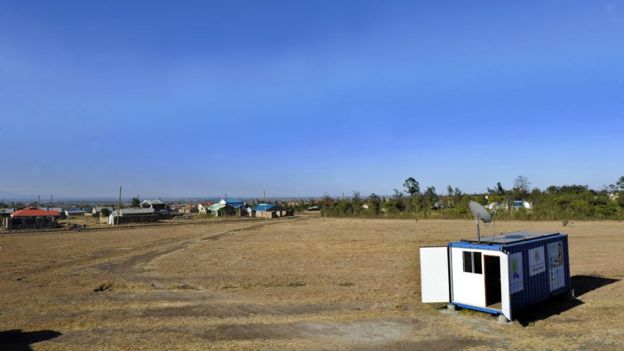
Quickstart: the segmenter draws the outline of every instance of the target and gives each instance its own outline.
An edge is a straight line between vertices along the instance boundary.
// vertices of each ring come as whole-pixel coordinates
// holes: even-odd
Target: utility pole
[[[53,196],[54,195],[50,194],[50,207],[53,207]]]
[[[116,230],[118,229],[119,225],[120,218],[121,212],[121,202],[122,188],[120,185],[119,190],[118,207],[116,219]]]
[[[264,191],[264,203],[266,203],[266,191]]]

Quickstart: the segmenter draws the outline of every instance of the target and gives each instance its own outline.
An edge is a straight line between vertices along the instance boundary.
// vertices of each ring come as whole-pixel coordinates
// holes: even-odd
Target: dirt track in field
[[[530,349],[620,349],[624,341],[623,317],[624,308],[624,223],[614,222],[572,222],[564,228],[560,222],[500,222],[484,229],[486,235],[510,230],[563,231],[570,235],[571,272],[578,299],[552,301],[525,314],[509,325],[500,324],[491,316],[470,312],[447,313],[438,306],[420,304],[418,246],[440,244],[475,235],[472,221],[433,221],[305,218],[301,219],[149,227],[106,231],[59,233],[0,237],[0,348],[69,350],[106,349],[328,350]]]

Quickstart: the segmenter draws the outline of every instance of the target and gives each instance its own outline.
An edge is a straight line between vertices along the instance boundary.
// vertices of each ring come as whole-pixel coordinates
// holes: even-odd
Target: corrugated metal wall
[[[522,256],[523,276],[524,286],[523,290],[510,295],[511,310],[516,311],[544,300],[552,296],[568,291],[570,286],[569,256],[567,235],[560,235],[552,238],[546,238],[541,240],[515,244],[503,247],[503,251],[510,254],[522,252]],[[550,271],[548,245],[554,242],[562,242],[563,248],[564,286],[553,291],[550,291]],[[545,271],[530,277],[528,250],[544,246]]]

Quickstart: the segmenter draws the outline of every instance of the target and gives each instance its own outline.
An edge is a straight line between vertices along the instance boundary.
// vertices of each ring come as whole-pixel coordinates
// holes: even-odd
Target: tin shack
[[[423,303],[450,303],[449,307],[455,306],[503,316],[512,321],[512,313],[554,296],[570,291],[570,277],[567,235],[562,233],[536,234],[521,232],[512,232],[489,237],[484,237],[479,240],[461,240],[442,247],[420,247],[421,290]]]

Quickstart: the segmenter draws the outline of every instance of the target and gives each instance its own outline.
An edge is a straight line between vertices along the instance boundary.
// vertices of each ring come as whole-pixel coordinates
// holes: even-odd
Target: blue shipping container
[[[570,290],[570,279],[568,245],[567,235],[562,233],[534,234],[523,232],[513,232],[483,238],[479,241],[475,240],[465,240],[449,243],[447,247],[421,247],[421,285],[423,302],[447,302],[460,307],[496,314],[503,314],[507,319],[512,320],[512,313]]]

